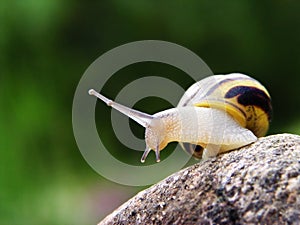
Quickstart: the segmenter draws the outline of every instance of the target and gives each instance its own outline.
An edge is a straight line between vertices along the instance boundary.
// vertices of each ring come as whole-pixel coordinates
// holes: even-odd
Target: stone
[[[160,182],[139,193],[101,221],[98,225],[117,224],[274,224],[300,224],[300,136],[289,134],[278,134],[260,138],[255,143],[198,163],[173,174]]]

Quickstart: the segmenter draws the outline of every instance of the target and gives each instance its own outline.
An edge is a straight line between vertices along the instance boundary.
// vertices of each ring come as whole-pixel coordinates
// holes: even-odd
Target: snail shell
[[[269,94],[265,87],[258,81],[246,75],[238,73],[233,73],[228,75],[216,75],[208,77],[193,84],[185,93],[179,102],[178,107],[192,106],[214,108],[222,110],[229,114],[243,127],[252,131],[255,136],[260,137],[265,135],[268,130],[271,119],[272,112],[271,99]],[[188,153],[193,154],[194,157],[201,158],[203,153],[203,147],[199,145],[195,145],[187,143],[181,143],[181,145]]]

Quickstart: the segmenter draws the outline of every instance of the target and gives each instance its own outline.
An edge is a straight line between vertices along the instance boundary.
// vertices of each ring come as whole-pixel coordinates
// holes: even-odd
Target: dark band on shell
[[[237,86],[232,88],[225,94],[225,98],[232,98],[237,96],[238,103],[239,103],[245,106],[252,105],[256,106],[260,108],[267,114],[269,122],[271,120],[272,112],[271,100],[269,96],[262,90],[259,89],[255,87],[243,86]]]

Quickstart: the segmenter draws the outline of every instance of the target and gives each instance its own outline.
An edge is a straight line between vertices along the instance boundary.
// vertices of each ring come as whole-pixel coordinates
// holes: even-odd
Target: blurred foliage
[[[0,64],[1,68],[0,85],[0,140],[1,146],[0,169],[0,224],[93,224],[139,189],[114,184],[102,178],[89,167],[80,154],[73,137],[71,119],[72,98],[78,82],[85,70],[98,56],[115,47],[128,42],[147,39],[158,39],[177,43],[190,49],[199,55],[215,73],[227,73],[237,71],[252,75],[265,84],[273,97],[274,117],[269,133],[285,132],[300,133],[300,99],[299,95],[300,77],[300,4],[297,0],[249,1],[162,1],[123,1],[119,0],[105,1],[78,1],[40,0],[0,1]],[[143,75],[160,75],[172,79],[186,88],[191,84],[182,72],[174,68],[156,63],[148,64],[141,63],[124,68],[112,77],[103,89],[103,93],[112,98],[129,82]],[[107,128],[106,144],[113,147],[113,154],[131,162],[139,161],[140,153],[135,152],[126,154],[115,141],[114,133]],[[150,113],[166,108],[168,104],[160,99],[152,100],[136,103],[136,108]],[[109,110],[103,106],[97,115],[97,122],[110,114]],[[143,130],[136,130],[138,137]]]

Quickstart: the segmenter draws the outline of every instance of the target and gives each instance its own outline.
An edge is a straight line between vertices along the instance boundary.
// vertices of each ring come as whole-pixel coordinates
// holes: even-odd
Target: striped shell
[[[201,107],[215,108],[223,110],[230,114],[241,126],[250,130],[258,137],[264,136],[269,128],[269,123],[271,119],[272,112],[271,99],[269,93],[263,85],[256,80],[246,75],[236,73],[225,75],[214,75],[201,80],[192,85],[185,93],[179,102],[178,107],[192,106]],[[188,143],[181,143],[182,147],[196,158],[202,158],[203,149],[200,145],[196,145]]]

